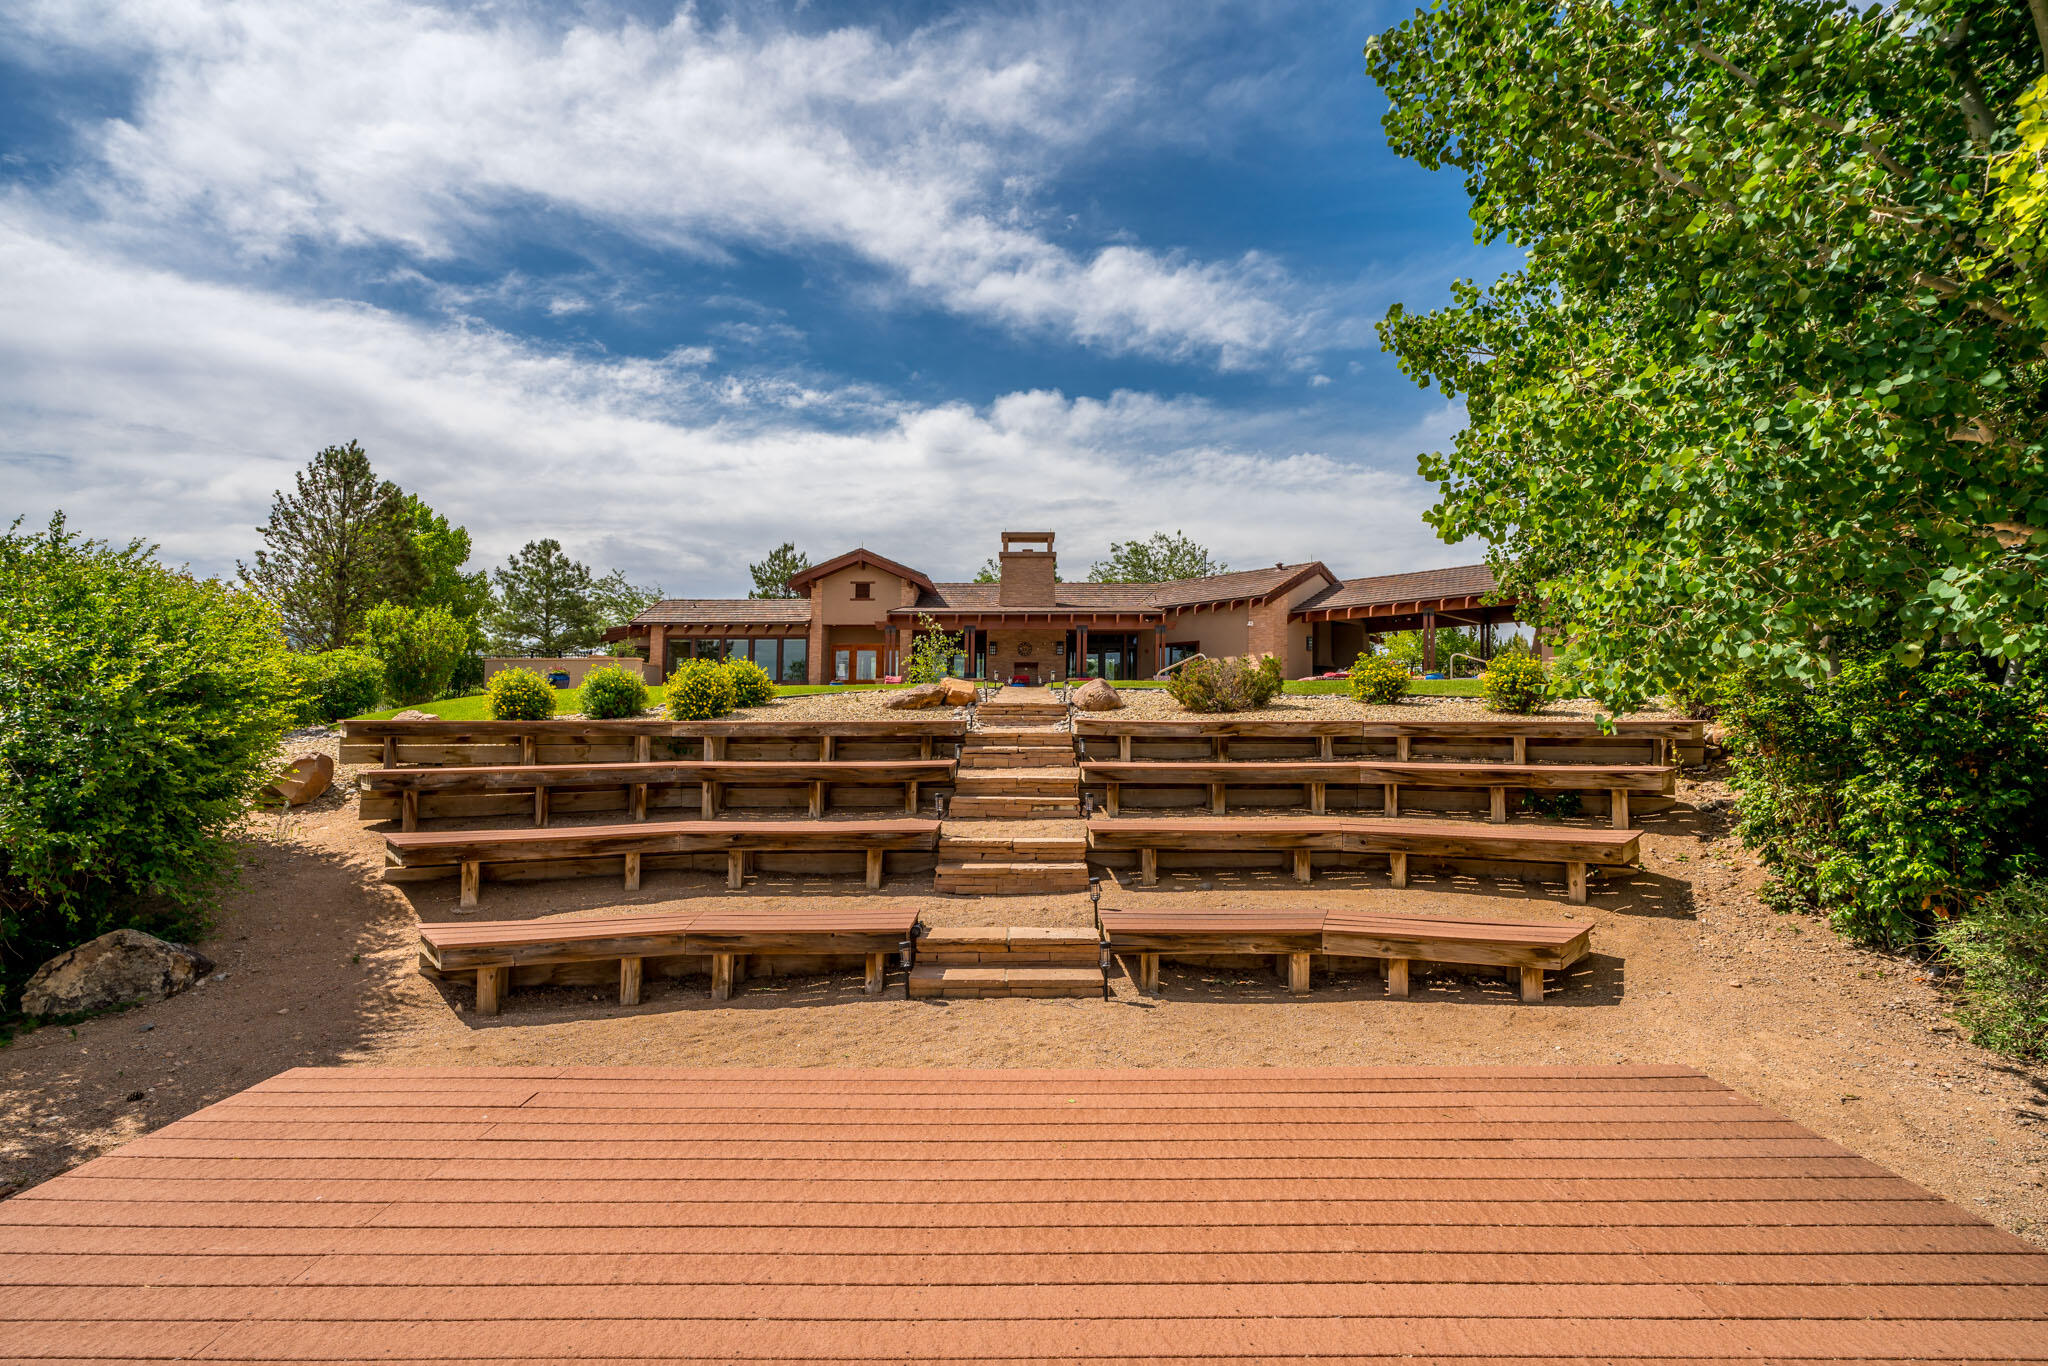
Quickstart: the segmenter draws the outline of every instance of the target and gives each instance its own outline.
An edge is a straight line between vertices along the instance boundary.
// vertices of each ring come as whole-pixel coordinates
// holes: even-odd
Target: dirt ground
[[[1417,977],[1410,1000],[1385,999],[1375,975],[1317,973],[1310,997],[1290,997],[1266,966],[1224,970],[1167,966],[1160,998],[1140,998],[1120,974],[1111,1000],[910,1002],[898,972],[881,998],[863,996],[859,975],[750,981],[730,1003],[713,1005],[701,979],[649,980],[642,1005],[620,1008],[607,985],[514,990],[498,1018],[474,1017],[468,984],[434,984],[415,972],[415,924],[456,916],[453,882],[394,887],[380,883],[381,835],[358,821],[347,784],[304,811],[255,818],[244,850],[245,878],[203,946],[223,975],[165,1003],[20,1037],[0,1055],[0,1188],[31,1185],[293,1065],[818,1065],[1037,1067],[1601,1063],[1688,1063],[2021,1236],[2048,1248],[2048,1072],[2011,1066],[1961,1040],[1937,983],[1911,963],[1846,947],[1821,924],[1764,910],[1753,894],[1761,875],[1728,833],[1728,791],[1710,773],[1680,782],[1680,807],[1642,819],[1646,870],[1625,882],[1595,885],[1591,906],[1568,907],[1558,886],[1421,874],[1397,893],[1382,872],[1333,871],[1303,890],[1277,870],[1163,877],[1156,891],[1109,884],[1105,905],[1156,896],[1226,906],[1340,905],[1429,914],[1591,918],[1594,952],[1542,1006],[1521,1006],[1507,983],[1445,971]],[[486,886],[482,915],[505,919],[667,908],[727,894],[714,874],[656,872],[632,895],[607,878]],[[881,894],[916,906],[931,924],[1090,924],[1086,896],[973,899],[933,895],[928,876],[895,880]],[[738,894],[772,906],[861,893],[858,884],[768,875]]]

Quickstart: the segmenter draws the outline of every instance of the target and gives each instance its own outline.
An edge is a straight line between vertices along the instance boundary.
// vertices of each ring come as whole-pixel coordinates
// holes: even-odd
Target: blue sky
[[[483,564],[547,534],[584,559],[678,593],[743,592],[746,562],[787,538],[821,559],[862,541],[941,577],[970,575],[1004,526],[1057,529],[1070,578],[1115,539],[1184,528],[1238,568],[1315,555],[1346,576],[1467,562],[1482,548],[1441,546],[1419,519],[1431,499],[1413,457],[1446,444],[1461,415],[1400,376],[1372,332],[1390,302],[1432,307],[1456,276],[1499,274],[1512,256],[1473,245],[1461,184],[1390,156],[1359,47],[1413,6],[1293,4],[295,5],[276,0],[25,2],[0,15],[0,509],[38,521],[61,506],[82,532],[149,539],[208,573],[249,554],[271,494],[321,445],[360,438],[380,470],[471,530]]]

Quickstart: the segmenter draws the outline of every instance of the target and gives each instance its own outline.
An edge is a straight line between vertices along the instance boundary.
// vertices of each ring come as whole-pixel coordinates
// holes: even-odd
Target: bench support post
[[[1150,847],[1140,849],[1140,881],[1143,886],[1154,886],[1157,882],[1157,849]]]
[[[729,890],[738,890],[743,886],[745,874],[745,850],[734,849],[727,852],[727,886]]]
[[[477,987],[476,1014],[483,1016],[495,1016],[499,1014],[501,997],[509,987],[509,967],[504,966],[481,967],[477,971]]]
[[[700,819],[710,820],[715,817],[718,801],[717,784],[705,780],[700,786]]]
[[[1409,762],[1411,754],[1411,737],[1404,735],[1396,737],[1396,757],[1398,762]]]
[[[1384,784],[1384,814],[1388,817],[1395,817],[1399,815],[1399,785],[1391,784]]]
[[[548,786],[537,784],[534,790],[533,803],[533,824],[537,827],[545,827],[549,821],[549,791]]]
[[[833,760],[835,756],[835,743],[836,737],[830,734],[820,736],[820,760],[828,762]]]
[[[1408,855],[1404,852],[1394,852],[1389,855],[1390,859],[1390,872],[1392,884],[1395,888],[1406,888],[1408,884]]]
[[[632,785],[631,800],[632,819],[637,822],[643,822],[647,820],[649,785],[644,783]]]
[[[1322,782],[1315,782],[1307,784],[1310,814],[1321,815],[1326,814],[1327,806],[1327,784]]]
[[[1118,743],[1118,754],[1120,762],[1130,762],[1132,757],[1132,736],[1128,734],[1122,734],[1117,737]]]
[[[1489,819],[1491,823],[1505,823],[1507,818],[1506,807],[1506,789],[1503,785],[1489,788],[1490,798]]]
[[[1210,783],[1209,788],[1209,801],[1212,814],[1220,816],[1226,814],[1226,785],[1222,783]]]
[[[725,1001],[731,998],[733,991],[735,959],[736,955],[728,953],[713,953],[712,958],[711,993],[713,1001]]]
[[[476,860],[466,860],[460,864],[460,879],[459,908],[470,909],[476,907],[478,902],[481,874],[481,862]]]
[[[622,957],[620,961],[619,1002],[622,1006],[639,1005],[641,996],[643,959],[639,957]]]
[[[1570,903],[1582,905],[1587,903],[1587,866],[1585,862],[1567,862],[1568,886],[1568,899]]]
[[[823,816],[825,797],[825,784],[821,781],[815,781],[809,784],[808,814],[813,820]]]
[[[397,740],[395,736],[388,736],[383,739],[382,766],[386,768],[392,768],[397,766]]]
[[[1311,879],[1311,850],[1304,848],[1293,850],[1292,867],[1294,880],[1307,885]]]
[[[1409,960],[1404,958],[1390,958],[1385,960],[1386,970],[1386,992],[1390,998],[1406,998],[1409,993]]]
[[[1518,735],[1511,738],[1512,754],[1512,762],[1517,765],[1527,765],[1527,737]]]
[[[1610,790],[1610,799],[1612,827],[1618,830],[1627,830],[1630,826],[1629,795],[1627,789],[1616,789]]]
[[[401,827],[404,832],[415,832],[418,826],[419,814],[419,793],[415,790],[408,789],[401,794]]]
[[[1544,997],[1544,983],[1543,968],[1525,965],[1520,967],[1520,994],[1522,1002],[1530,1004],[1540,1004]]]
[[[635,762],[645,763],[651,761],[651,736],[642,735],[635,738]]]
[[[638,891],[641,885],[642,857],[641,853],[628,853],[623,856],[623,889],[629,892]]]
[[[522,735],[521,740],[521,764],[527,766],[535,765],[538,761],[537,754],[537,737],[530,735]]]
[[[1296,993],[1306,993],[1310,990],[1311,954],[1306,951],[1287,954],[1287,978],[1289,991]]]
[[[1330,761],[1334,759],[1334,736],[1326,733],[1319,736],[1319,758],[1324,761]]]
[[[865,992],[869,995],[878,995],[884,990],[886,954],[877,952],[866,955],[866,969]]]
[[[910,780],[905,783],[905,800],[904,815],[909,816],[915,816],[918,808],[918,791],[919,783],[915,780]],[[925,743],[929,746],[929,738]]]
[[[878,848],[870,848],[865,851],[865,883],[867,890],[873,891],[879,889],[882,883],[883,871],[884,851]]]
[[[1106,783],[1106,814],[1113,816],[1118,815],[1120,810],[1120,783],[1113,781]]]
[[[1138,985],[1141,992],[1155,994],[1159,991],[1160,971],[1160,955],[1156,953],[1142,953],[1138,955],[1139,966]]]

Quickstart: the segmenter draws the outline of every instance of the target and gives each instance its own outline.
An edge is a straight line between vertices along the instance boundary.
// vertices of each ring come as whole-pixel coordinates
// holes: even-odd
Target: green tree
[[[376,478],[365,451],[353,440],[347,446],[323,448],[296,477],[293,492],[276,491],[267,524],[257,529],[266,544],[255,552],[253,567],[237,563],[243,585],[279,609],[289,641],[297,648],[315,650],[341,649],[359,631],[364,614],[378,602],[410,600],[420,589],[421,568],[404,496],[394,483]]]
[[[410,604],[415,607],[441,607],[463,625],[466,640],[448,686],[454,692],[476,691],[482,684],[482,654],[485,644],[484,623],[491,605],[490,577],[484,570],[464,570],[473,549],[467,529],[452,524],[414,495],[405,496],[407,522],[420,568],[420,585]]]
[[[630,584],[622,571],[615,570],[602,578],[595,580],[592,586],[592,605],[601,629],[624,624],[663,598],[661,586],[645,587]]]
[[[911,655],[904,663],[902,676],[908,683],[919,684],[939,681],[949,675],[953,660],[964,651],[964,639],[961,635],[947,633],[938,621],[928,615],[920,614],[914,635]]]
[[[989,557],[975,575],[973,582],[978,583],[1000,583],[1000,567],[998,561],[993,557]]]
[[[588,647],[600,637],[603,629],[593,600],[596,583],[587,565],[567,557],[558,541],[548,538],[529,542],[492,575],[495,592],[490,628],[496,649],[506,654],[554,658],[569,650]]]
[[[298,705],[298,687],[276,607],[251,593],[167,567],[140,541],[117,548],[69,534],[60,513],[43,533],[23,534],[17,523],[0,537],[0,973],[11,981],[50,953],[123,924],[148,925],[174,935],[198,933],[211,895],[235,874],[233,839],[253,791],[271,774],[278,744]]]
[[[785,542],[769,553],[763,562],[750,564],[749,569],[754,586],[748,597],[758,599],[782,599],[800,596],[789,585],[790,579],[810,568],[811,563],[807,555],[797,550],[793,542]]]
[[[1392,310],[1380,333],[1409,375],[1464,401],[1469,421],[1450,449],[1420,460],[1442,497],[1427,519],[1448,542],[1483,537],[1501,585],[1552,626],[1596,697],[1623,707],[1747,664],[1808,683],[1825,675],[1844,638],[1888,622],[1904,662],[1946,637],[2013,661],[2048,647],[2048,405],[2041,264],[2024,233],[2037,159],[2024,158],[2023,99],[2048,65],[2048,38],[2012,0],[1925,0],[1863,11],[1831,0],[1621,0],[1600,4],[1443,0],[1368,45],[1368,68],[1390,98],[1384,125],[1393,148],[1429,167],[1463,170],[1479,239],[1518,247],[1526,264],[1487,288],[1459,283],[1449,306],[1428,314]]]
[[[472,628],[440,605],[413,608],[387,602],[366,613],[364,628],[358,638],[360,646],[383,662],[385,692],[394,703],[407,706],[439,698],[447,692],[458,664],[468,649]]]
[[[1228,566],[1212,557],[1207,548],[1194,542],[1183,533],[1156,532],[1148,539],[1111,543],[1109,558],[1093,563],[1087,581],[1099,583],[1151,583],[1206,577],[1227,572]]]

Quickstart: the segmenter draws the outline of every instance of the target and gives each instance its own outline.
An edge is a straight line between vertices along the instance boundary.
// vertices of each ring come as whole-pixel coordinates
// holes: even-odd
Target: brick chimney
[[[1050,608],[1055,605],[1056,557],[1053,551],[1054,532],[1011,532],[1001,533],[999,604],[1004,607]]]

